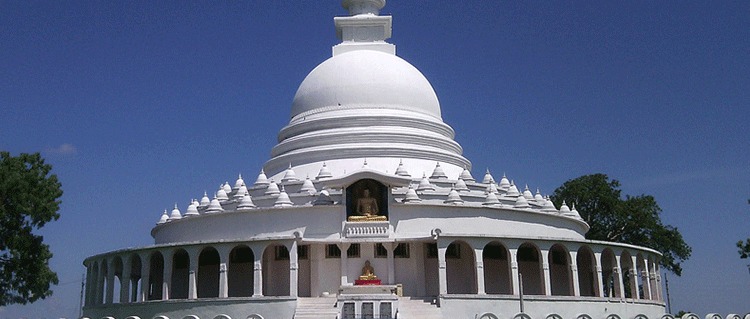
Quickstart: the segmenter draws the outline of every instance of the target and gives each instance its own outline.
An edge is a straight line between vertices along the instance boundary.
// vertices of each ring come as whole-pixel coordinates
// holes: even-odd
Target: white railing
[[[345,222],[344,227],[344,236],[349,238],[356,237],[389,237],[390,233],[389,224],[386,220],[382,222]]]

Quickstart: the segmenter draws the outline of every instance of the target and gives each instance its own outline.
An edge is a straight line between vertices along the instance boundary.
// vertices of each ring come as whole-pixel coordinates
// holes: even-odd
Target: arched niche
[[[388,187],[385,185],[373,179],[361,179],[346,187],[347,209],[347,219],[361,217],[368,214],[367,207],[370,207],[369,214],[380,216],[384,216],[387,221],[388,215]]]

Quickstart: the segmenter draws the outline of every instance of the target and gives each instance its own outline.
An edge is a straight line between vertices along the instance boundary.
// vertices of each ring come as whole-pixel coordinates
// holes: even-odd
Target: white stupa
[[[259,175],[255,183],[238,178],[235,184],[223,183],[211,201],[205,193],[200,202],[192,199],[183,216],[176,206],[170,215],[165,212],[151,231],[153,246],[118,250],[91,256],[84,261],[87,271],[84,317],[94,319],[167,319],[440,318],[661,319],[665,312],[659,266],[660,254],[652,249],[617,243],[585,240],[588,227],[569,202],[557,208],[538,190],[535,196],[526,186],[522,192],[504,175],[498,185],[488,170],[480,182],[473,178],[471,162],[465,158],[450,126],[443,122],[440,103],[430,83],[419,70],[395,54],[395,46],[385,41],[391,36],[391,17],[378,15],[386,0],[343,0],[350,15],[333,19],[341,43],[333,47],[333,56],[315,67],[302,82],[293,99],[290,122],[279,131],[279,142],[263,167],[242,168]]]

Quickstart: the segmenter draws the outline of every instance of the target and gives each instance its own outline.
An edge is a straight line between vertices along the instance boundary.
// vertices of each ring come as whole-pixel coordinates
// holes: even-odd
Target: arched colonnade
[[[441,238],[437,242],[440,294],[486,294],[519,295],[522,288],[525,295],[572,296],[651,300],[662,301],[661,280],[658,256],[655,252],[636,248],[631,246],[618,246],[570,242],[556,242],[485,239]]]
[[[155,300],[213,298],[273,296],[295,296],[297,283],[296,264],[297,245],[295,239],[285,241],[236,243],[227,243],[172,247],[161,247],[103,255],[90,258],[85,263],[87,269],[85,306],[94,306],[104,304],[141,302]],[[288,275],[279,276],[279,269],[288,269]]]

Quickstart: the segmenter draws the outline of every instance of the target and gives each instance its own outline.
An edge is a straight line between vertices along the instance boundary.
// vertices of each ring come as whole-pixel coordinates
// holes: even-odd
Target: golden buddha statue
[[[378,204],[376,198],[370,197],[370,193],[369,189],[364,189],[362,196],[357,199],[356,210],[357,216],[349,216],[347,220],[350,221],[385,221],[387,220],[386,216],[378,216],[379,210]]]
[[[369,260],[368,259],[365,263],[364,267],[362,269],[362,275],[358,277],[361,280],[372,280],[377,279],[377,277],[374,273],[374,269],[370,264]]]

